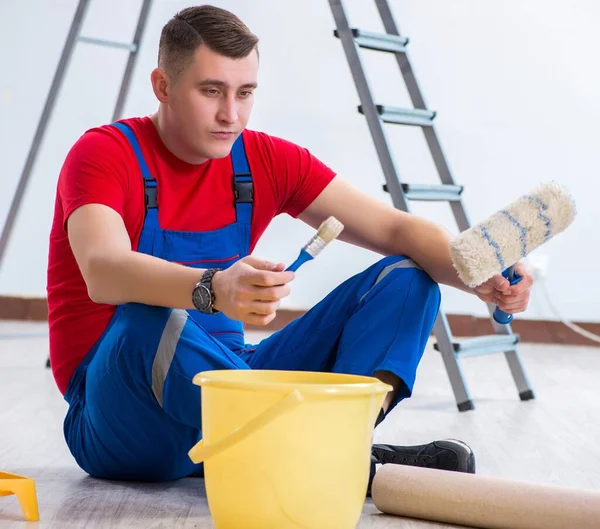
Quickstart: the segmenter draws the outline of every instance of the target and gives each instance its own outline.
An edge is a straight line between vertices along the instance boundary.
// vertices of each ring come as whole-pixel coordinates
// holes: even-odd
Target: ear
[[[155,68],[151,74],[151,82],[154,94],[158,100],[162,103],[167,103],[169,98],[169,87],[170,81],[167,75],[163,70],[159,68]]]

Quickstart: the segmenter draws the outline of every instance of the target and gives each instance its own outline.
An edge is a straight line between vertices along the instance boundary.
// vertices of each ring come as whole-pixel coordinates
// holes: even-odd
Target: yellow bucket
[[[192,382],[202,387],[202,425],[203,439],[189,451],[189,457],[196,463],[204,462],[206,490],[210,511],[217,529],[354,529],[360,517],[368,483],[372,437],[375,422],[386,393],[393,389],[375,378],[342,374],[311,372],[254,370],[220,370],[198,373]]]

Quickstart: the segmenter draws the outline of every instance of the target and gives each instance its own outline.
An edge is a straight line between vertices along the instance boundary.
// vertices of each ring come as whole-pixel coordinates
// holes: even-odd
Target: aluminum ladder
[[[390,194],[395,208],[410,212],[409,201],[443,201],[449,203],[460,232],[469,228],[470,224],[461,196],[464,187],[456,184],[447,163],[434,127],[435,112],[427,108],[408,57],[407,48],[409,40],[400,34],[387,0],[374,0],[386,33],[375,33],[350,26],[342,0],[329,0],[336,27],[333,34],[341,41],[360,101],[358,111],[365,116],[385,178],[384,190]],[[519,335],[513,333],[509,325],[498,325],[491,316],[495,307],[488,303],[488,309],[495,334],[461,341],[455,341],[446,314],[440,309],[433,331],[437,342],[433,347],[441,353],[459,411],[473,410],[475,406],[466,385],[459,359],[471,356],[504,352],[521,400],[533,399],[534,395],[520,359],[518,348]],[[421,127],[442,184],[433,185],[413,184],[402,182],[394,163],[384,124],[395,124]],[[375,103],[361,58],[360,48],[394,54],[414,108],[401,108]]]
[[[127,95],[129,90],[141,40],[143,36],[151,5],[153,0],[143,0],[138,19],[132,43],[124,43],[81,36],[80,30],[91,0],[80,0],[76,9],[51,86],[48,93],[45,104],[32,141],[29,152],[0,237],[0,270],[21,204],[25,194],[36,160],[41,145],[75,46],[79,42],[122,49],[129,52],[128,60],[125,67],[119,92],[112,117],[113,122],[121,117]]]
[[[80,0],[76,9],[43,109],[29,152],[6,218],[0,239],[0,270],[19,211],[23,199],[50,119],[75,46],[78,42],[121,49],[128,51],[128,58],[124,71],[112,118],[113,122],[120,119],[129,89],[141,42],[152,3],[152,0],[143,0],[140,10],[132,42],[125,43],[87,37],[80,35],[81,27],[91,0]],[[50,360],[48,357],[45,367],[50,367]]]

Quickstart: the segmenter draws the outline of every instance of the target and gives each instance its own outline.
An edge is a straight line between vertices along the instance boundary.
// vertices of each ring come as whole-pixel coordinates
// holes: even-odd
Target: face
[[[258,57],[255,50],[247,57],[240,59],[227,58],[214,52],[205,46],[200,46],[195,53],[193,62],[173,80],[160,71],[153,72],[153,85],[158,98],[163,104],[161,109],[162,133],[166,142],[176,154],[189,161],[200,162],[207,159],[221,158],[229,155],[232,145],[246,126],[252,110],[258,72]]]

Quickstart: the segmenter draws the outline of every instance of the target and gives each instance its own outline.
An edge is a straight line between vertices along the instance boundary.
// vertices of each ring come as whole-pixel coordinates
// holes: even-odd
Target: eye
[[[206,88],[202,91],[206,94],[212,96],[218,95],[219,93],[219,91],[215,88]]]
[[[240,92],[239,95],[242,98],[246,98],[250,96],[253,92],[250,90],[244,90]]]

